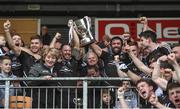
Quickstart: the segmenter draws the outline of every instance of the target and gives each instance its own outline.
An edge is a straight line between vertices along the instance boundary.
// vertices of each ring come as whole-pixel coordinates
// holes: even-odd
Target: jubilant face
[[[67,60],[70,60],[72,58],[72,54],[71,47],[68,45],[64,45],[62,49],[62,53],[63,57]]]
[[[90,52],[89,54],[88,52],[87,61],[88,65],[96,65],[98,62],[98,58],[96,54],[92,52]]]
[[[50,53],[48,53],[45,57],[44,62],[45,60],[45,65],[46,63],[47,67],[51,67],[49,68],[53,67],[56,62],[56,60],[57,60],[55,56]]]
[[[16,46],[22,46],[23,44],[20,36],[18,35],[14,35],[12,38],[13,41]]]
[[[137,46],[133,45],[134,46],[130,46],[130,50],[137,58],[138,56],[138,50]]]
[[[174,88],[170,90],[169,89],[168,95],[169,93],[169,98],[173,104],[174,104],[176,108],[180,108],[180,87],[176,87],[178,88]]]
[[[30,49],[31,51],[36,54],[37,53],[40,51],[41,47],[41,41],[38,39],[33,39],[31,40]]]
[[[7,59],[4,59],[2,62],[1,67],[1,71],[5,72],[3,73],[7,73],[11,72],[11,60]]]
[[[111,44],[113,53],[115,54],[119,54],[121,52],[122,44],[120,40],[119,39],[116,39],[112,40]]]
[[[153,87],[148,85],[146,82],[141,82],[139,83],[138,83],[137,87],[137,91],[138,91],[140,96],[144,99],[148,99],[150,97],[151,93],[150,93],[153,89]]]
[[[99,77],[99,72],[95,71],[95,69],[91,68],[93,69],[88,69],[87,73],[88,71],[88,77]]]

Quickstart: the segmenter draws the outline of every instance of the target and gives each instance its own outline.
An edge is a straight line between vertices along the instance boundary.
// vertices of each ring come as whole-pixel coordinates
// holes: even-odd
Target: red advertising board
[[[130,32],[131,36],[135,39],[140,32],[142,32],[143,25],[139,22],[137,18],[122,18],[124,19],[119,18],[115,19],[107,18],[98,18],[96,19],[95,20],[95,29],[96,39],[98,40],[102,40],[102,38],[105,34],[107,35],[116,36],[120,36],[125,32]],[[155,31],[157,35],[159,41],[171,41],[175,42],[179,40],[180,39],[180,35],[178,33],[178,28],[180,28],[180,18],[148,18],[148,25],[151,29]]]

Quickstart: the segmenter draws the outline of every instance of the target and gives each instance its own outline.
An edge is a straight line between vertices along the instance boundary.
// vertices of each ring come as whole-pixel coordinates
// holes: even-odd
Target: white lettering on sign
[[[150,29],[155,31],[157,35],[157,38],[176,38],[180,37],[180,35],[178,33],[178,27],[168,27],[162,28],[162,24],[161,23],[157,23],[155,26],[155,30],[151,28]],[[117,24],[107,24],[105,28],[105,34],[109,35],[113,37],[114,36],[120,36],[124,33],[117,35],[119,34],[115,34],[111,33],[111,29],[114,28],[118,28],[123,29],[124,32],[130,32],[130,28],[127,24],[121,23]],[[138,35],[142,32],[143,26],[143,24],[137,23],[137,35]]]
[[[107,24],[105,28],[105,34],[106,34],[113,37],[114,36],[121,36],[123,33],[119,35],[115,35],[111,33],[111,29],[114,28],[121,28],[125,31],[123,32],[129,32],[130,30],[129,31],[129,26],[126,24]]]
[[[157,23],[156,26],[156,30],[153,31],[156,31],[157,37],[158,38],[162,38],[162,28],[160,23]],[[141,24],[137,23],[137,35],[138,35],[142,32],[143,26],[143,24]],[[149,27],[149,29],[153,30],[153,29]]]
[[[178,33],[178,28],[176,27],[167,27],[169,28],[164,28],[163,32],[163,36],[165,36],[165,38],[175,38],[180,37],[180,35]]]

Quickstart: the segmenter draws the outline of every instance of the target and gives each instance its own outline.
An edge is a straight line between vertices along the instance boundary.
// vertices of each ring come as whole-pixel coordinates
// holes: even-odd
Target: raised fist
[[[60,39],[61,37],[61,35],[58,31],[55,36],[56,39]]]
[[[168,55],[167,58],[169,63],[173,65],[176,64],[177,64],[176,57],[174,53],[172,53]]]
[[[149,102],[153,105],[155,106],[158,102],[158,99],[156,95],[152,94],[149,99]]]
[[[140,17],[139,19],[140,23],[147,24],[147,18],[145,17]]]
[[[117,91],[117,94],[119,99],[124,98],[124,91],[125,93],[124,87],[119,87]]]
[[[8,19],[5,23],[4,21],[4,30],[9,30],[11,26],[11,23]]]
[[[130,46],[128,45],[127,44],[124,48],[124,49],[126,53],[130,53]]]

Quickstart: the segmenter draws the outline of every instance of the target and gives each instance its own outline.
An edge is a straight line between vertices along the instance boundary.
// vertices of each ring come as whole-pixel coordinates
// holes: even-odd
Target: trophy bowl
[[[94,42],[94,37],[92,35],[91,30],[90,32],[91,24],[87,17],[84,17],[84,18],[74,21],[74,26],[73,24],[75,31],[76,31],[78,36],[80,40],[80,45],[83,47],[88,45]]]

